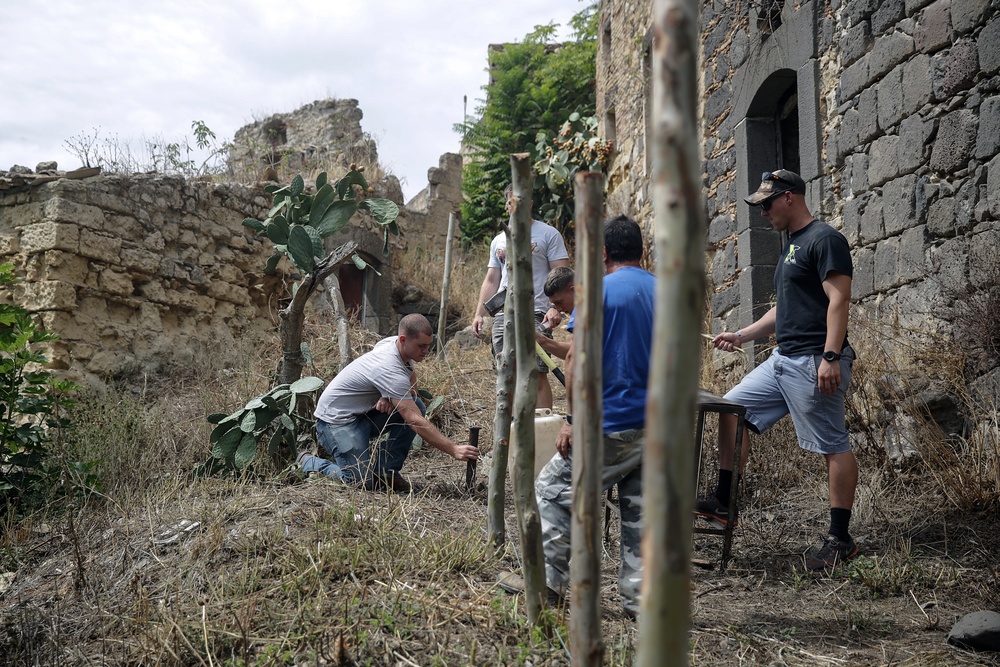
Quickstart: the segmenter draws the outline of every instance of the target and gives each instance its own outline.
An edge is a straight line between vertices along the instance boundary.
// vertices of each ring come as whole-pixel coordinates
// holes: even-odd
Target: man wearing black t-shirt
[[[859,551],[848,530],[858,477],[858,466],[850,445],[845,419],[845,395],[855,354],[846,337],[853,271],[849,245],[841,233],[812,217],[805,202],[805,183],[799,175],[787,170],[764,172],[760,188],[744,200],[751,206],[758,206],[776,231],[786,231],[789,238],[775,269],[776,305],[752,324],[735,332],[722,332],[712,340],[716,348],[731,351],[748,341],[776,334],[777,346],[770,358],[747,375],[742,382],[726,394],[726,398],[747,407],[746,420],[748,429],[760,434],[787,414],[791,414],[801,448],[822,454],[827,462],[830,496],[830,529],[819,545],[806,560],[807,568],[819,571],[856,556]],[[696,503],[695,514],[718,525],[738,520],[729,511],[736,427],[735,415],[721,415],[719,434],[719,484],[715,494]],[[743,452],[748,452],[749,434],[744,431]]]

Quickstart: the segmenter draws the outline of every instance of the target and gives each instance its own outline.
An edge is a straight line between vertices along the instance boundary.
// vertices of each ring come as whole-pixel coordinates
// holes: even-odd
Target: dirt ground
[[[162,470],[130,495],[94,495],[65,514],[23,522],[4,535],[0,579],[0,664],[17,665],[547,665],[569,665],[567,610],[557,610],[548,635],[525,626],[523,600],[498,591],[496,573],[517,564],[512,500],[507,496],[507,530],[513,547],[498,558],[486,545],[487,456],[480,461],[474,490],[465,490],[465,466],[423,446],[404,468],[414,490],[409,496],[364,492],[290,469],[256,477],[193,480],[182,470]],[[719,537],[695,536],[693,556],[716,564],[713,569],[692,568],[690,664],[695,665],[1000,665],[997,654],[978,654],[949,646],[944,639],[953,622],[968,612],[1000,608],[996,558],[1000,550],[1000,520],[995,513],[956,512],[933,487],[933,479],[917,465],[910,471],[894,470],[867,450],[860,452],[862,476],[852,529],[862,554],[831,574],[813,575],[803,568],[803,554],[825,531],[827,522],[825,472],[817,458],[799,452],[787,424],[756,446],[741,490],[741,516],[727,568],[719,568]],[[483,450],[492,443],[492,372],[482,349],[435,364],[425,361],[425,386],[450,398],[432,419],[455,439],[464,439],[470,425],[480,425]],[[618,526],[612,514],[604,556],[602,600],[606,665],[628,665],[635,661],[639,626],[625,617],[617,596]],[[557,388],[557,408],[565,395]]]

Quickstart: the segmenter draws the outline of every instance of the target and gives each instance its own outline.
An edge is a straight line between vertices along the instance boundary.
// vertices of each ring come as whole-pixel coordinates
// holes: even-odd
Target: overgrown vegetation
[[[581,117],[593,116],[596,108],[596,94],[594,89],[597,24],[597,6],[594,2],[573,17],[570,24],[574,32],[572,40],[560,45],[549,45],[556,33],[557,25],[538,26],[519,43],[506,45],[489,53],[491,83],[484,87],[485,99],[481,100],[473,119],[455,128],[463,134],[463,142],[473,158],[463,171],[463,235],[473,241],[491,236],[498,229],[497,220],[504,210],[503,192],[510,180],[509,153],[529,152],[537,159],[538,133],[559,129],[574,112]],[[532,204],[537,212],[545,202],[560,201],[566,197],[549,189],[546,179],[537,179]]]
[[[544,187],[548,193],[542,191],[537,209],[545,221],[555,226],[572,238],[573,220],[575,214],[574,175],[581,170],[604,172],[610,162],[612,147],[610,142],[599,137],[597,133],[597,119],[593,116],[584,117],[574,112],[557,132],[543,131],[538,134],[535,149],[538,158],[533,169],[544,178]]]
[[[27,310],[17,305],[0,302],[0,431],[0,513],[20,513],[31,509],[39,504],[61,486],[61,478],[74,472],[86,479],[90,468],[85,464],[53,461],[51,447],[55,441],[65,437],[72,424],[65,412],[74,404],[73,393],[78,388],[74,383],[59,379],[43,366],[47,361],[43,351],[45,345],[58,339],[58,335],[35,324]],[[16,281],[11,263],[2,263],[0,267],[0,289],[7,290]]]
[[[229,142],[219,142],[215,134],[203,121],[195,120],[191,125],[193,137],[186,136],[172,140],[159,136],[141,139],[141,144],[137,150],[131,142],[116,135],[102,135],[101,129],[95,127],[89,133],[83,132],[64,141],[64,147],[81,161],[83,167],[100,167],[106,173],[130,174],[152,172],[182,176],[190,178],[219,176],[227,172],[226,159],[230,149]]]

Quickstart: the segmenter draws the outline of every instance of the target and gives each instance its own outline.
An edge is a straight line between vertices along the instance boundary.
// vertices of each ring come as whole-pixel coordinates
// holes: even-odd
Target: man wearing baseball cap
[[[805,183],[797,173],[781,169],[763,174],[760,187],[743,201],[761,209],[761,215],[769,220],[775,230],[789,233],[774,274],[776,304],[758,320],[738,331],[720,333],[712,340],[716,348],[731,352],[746,342],[776,334],[777,346],[770,357],[725,395],[727,399],[746,406],[747,428],[759,435],[788,413],[792,418],[801,448],[824,455],[827,464],[830,496],[830,528],[817,547],[806,559],[807,568],[820,571],[856,556],[859,551],[848,530],[858,476],[858,466],[850,445],[845,417],[845,396],[855,355],[846,338],[853,269],[848,241],[841,233],[812,216],[805,202]],[[715,494],[696,503],[695,514],[718,525],[738,520],[729,511],[736,428],[735,415],[721,415],[719,434],[719,483]],[[749,434],[744,430],[743,456],[749,448]]]

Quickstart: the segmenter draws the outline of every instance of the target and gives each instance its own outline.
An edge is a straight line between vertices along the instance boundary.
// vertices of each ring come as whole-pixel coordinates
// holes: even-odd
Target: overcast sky
[[[19,164],[33,168],[43,160],[56,160],[64,171],[82,166],[63,144],[66,140],[99,130],[99,137],[115,137],[141,147],[143,139],[160,136],[173,142],[191,134],[191,122],[200,119],[224,141],[247,123],[327,97],[356,98],[364,114],[362,128],[376,138],[382,164],[400,178],[407,200],[426,186],[426,174],[442,153],[459,150],[459,140],[451,126],[463,119],[463,95],[468,96],[468,112],[473,113],[486,81],[487,45],[520,40],[535,26],[553,21],[563,26],[559,38],[569,37],[568,19],[586,5],[579,0],[325,0],[38,0],[5,1],[0,18],[0,170]]]

